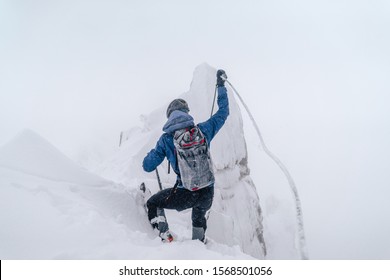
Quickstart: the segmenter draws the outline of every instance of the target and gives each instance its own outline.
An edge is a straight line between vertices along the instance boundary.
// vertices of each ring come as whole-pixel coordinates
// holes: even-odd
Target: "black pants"
[[[190,191],[186,189],[182,188],[171,188],[165,189],[159,192],[154,195],[147,201],[148,215],[149,220],[151,220],[157,216],[157,209],[163,210],[164,209],[174,209],[178,211],[182,211],[186,209],[192,208],[192,227],[201,227],[206,231],[207,226],[207,222],[205,216],[206,212],[211,208],[213,200],[214,192],[214,187],[212,186],[201,189],[197,191]]]

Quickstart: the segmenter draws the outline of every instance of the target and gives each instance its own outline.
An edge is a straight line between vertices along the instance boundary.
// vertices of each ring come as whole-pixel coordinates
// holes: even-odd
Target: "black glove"
[[[220,69],[221,70],[218,70],[216,75],[217,77],[217,86],[219,87],[224,86],[225,81],[227,78],[227,76],[224,70]]]

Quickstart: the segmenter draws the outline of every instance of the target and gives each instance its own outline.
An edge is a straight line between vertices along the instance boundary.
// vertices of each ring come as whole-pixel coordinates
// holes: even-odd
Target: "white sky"
[[[313,221],[317,218],[323,227],[325,222],[336,231],[345,233],[333,238],[342,245],[350,237],[350,232],[361,231],[357,222],[346,231],[342,230],[346,218],[361,219],[363,228],[373,228],[375,239],[390,234],[390,226],[374,222],[387,208],[378,209],[370,215],[365,209],[388,202],[372,198],[369,205],[364,199],[368,193],[379,199],[389,195],[388,166],[390,135],[390,81],[390,1],[337,0],[333,1],[286,0],[268,1],[98,1],[0,0],[0,145],[4,144],[23,128],[33,129],[66,153],[71,154],[96,137],[115,145],[120,131],[129,128],[138,123],[139,115],[166,103],[189,88],[194,68],[203,62],[226,70],[230,79],[250,105],[256,118],[260,122],[271,149],[287,162],[301,187],[308,220]],[[320,234],[312,223],[308,230],[312,243],[312,255],[331,258],[352,256],[360,237],[336,254],[318,242]],[[328,209],[324,207],[316,212],[316,202],[326,200],[327,193],[346,212],[336,221],[330,221]],[[390,256],[379,243],[366,251],[356,253],[362,257]],[[323,191],[313,190],[314,185]]]

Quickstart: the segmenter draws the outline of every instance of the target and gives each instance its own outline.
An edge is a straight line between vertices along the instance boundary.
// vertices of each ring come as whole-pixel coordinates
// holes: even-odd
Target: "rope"
[[[303,215],[302,210],[301,203],[295,183],[292,177],[285,166],[278,157],[271,152],[266,145],[259,128],[252,115],[248,107],[240,95],[230,82],[227,79],[226,81],[233,90],[238,97],[248,114],[250,118],[260,140],[262,146],[266,154],[277,164],[284,174],[287,179],[295,201],[295,205],[297,221],[298,233],[298,242],[301,259],[309,259],[306,251],[306,241],[304,232]]]

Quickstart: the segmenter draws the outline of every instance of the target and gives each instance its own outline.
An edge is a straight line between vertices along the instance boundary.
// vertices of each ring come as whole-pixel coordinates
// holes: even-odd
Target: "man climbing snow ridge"
[[[148,217],[153,227],[158,229],[162,241],[169,242],[174,240],[170,233],[164,209],[173,209],[180,211],[192,208],[192,239],[205,242],[205,234],[207,227],[206,212],[211,208],[214,194],[214,176],[209,149],[211,141],[224,124],[229,114],[229,106],[227,92],[224,84],[227,77],[224,70],[218,70],[216,87],[218,91],[218,111],[207,121],[195,125],[193,117],[189,115],[189,108],[187,102],[182,99],[175,99],[169,104],[166,114],[168,119],[163,128],[164,133],[157,142],[156,147],[149,152],[143,161],[143,169],[147,172],[154,171],[166,156],[177,176],[177,180],[173,188],[164,189],[155,194],[147,201]]]

